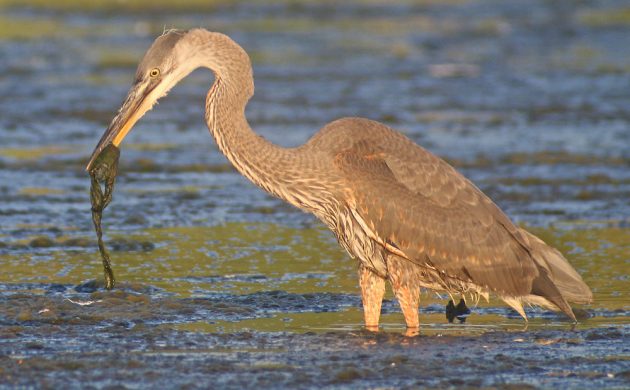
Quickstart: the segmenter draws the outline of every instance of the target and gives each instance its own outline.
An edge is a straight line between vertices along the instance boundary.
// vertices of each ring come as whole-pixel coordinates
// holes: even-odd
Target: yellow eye
[[[149,76],[152,78],[154,78],[160,75],[160,70],[158,68],[154,68],[149,72]]]

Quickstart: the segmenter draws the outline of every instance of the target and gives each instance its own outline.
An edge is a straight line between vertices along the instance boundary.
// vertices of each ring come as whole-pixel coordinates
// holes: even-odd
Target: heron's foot
[[[460,323],[465,323],[467,317],[471,314],[471,310],[467,307],[463,298],[462,298],[456,307],[451,299],[446,306],[446,317],[449,323],[452,323],[456,317]]]
[[[415,337],[419,335],[420,333],[420,328],[419,326],[415,327],[410,327],[408,326],[403,334],[406,337]]]
[[[375,332],[375,333],[379,332],[379,326],[377,325],[365,325],[365,329],[370,332]]]

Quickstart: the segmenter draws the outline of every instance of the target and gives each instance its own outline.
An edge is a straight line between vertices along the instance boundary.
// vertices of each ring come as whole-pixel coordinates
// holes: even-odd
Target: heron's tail
[[[581,277],[558,250],[551,247],[534,235],[524,230],[521,230],[529,240],[532,257],[539,269],[539,275],[533,280],[531,293],[522,300],[526,302],[559,309],[572,319],[577,320],[568,302],[582,304],[591,302],[593,298],[591,290]]]

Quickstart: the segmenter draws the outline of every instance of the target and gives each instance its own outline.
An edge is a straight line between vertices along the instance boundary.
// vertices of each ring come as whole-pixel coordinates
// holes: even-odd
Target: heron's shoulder
[[[357,117],[344,117],[331,122],[326,125],[317,132],[307,143],[308,147],[325,150],[333,153],[353,147],[358,142],[367,142],[375,144],[382,144],[388,142],[386,140],[404,137],[401,133],[379,122],[365,118]]]
[[[360,117],[344,117],[335,120],[329,123],[320,130],[320,132],[334,131],[365,132],[376,131],[397,132],[384,124],[374,120]]]

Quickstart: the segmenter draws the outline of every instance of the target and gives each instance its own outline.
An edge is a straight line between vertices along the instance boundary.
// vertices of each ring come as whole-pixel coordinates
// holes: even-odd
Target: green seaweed
[[[589,9],[580,12],[577,16],[577,21],[582,24],[589,27],[598,28],[617,26],[621,26],[621,27],[630,25],[630,7],[619,7],[621,8]]]
[[[105,283],[105,287],[109,290],[113,289],[115,284],[115,280],[111,266],[111,260],[103,242],[101,222],[104,209],[108,206],[111,201],[115,180],[117,174],[120,151],[115,145],[109,144],[98,156],[94,162],[93,166],[89,173],[91,177],[91,184],[90,193],[92,208],[92,217],[96,232],[98,241],[98,245],[101,256],[104,269]],[[101,184],[104,184],[104,192],[101,188]]]

